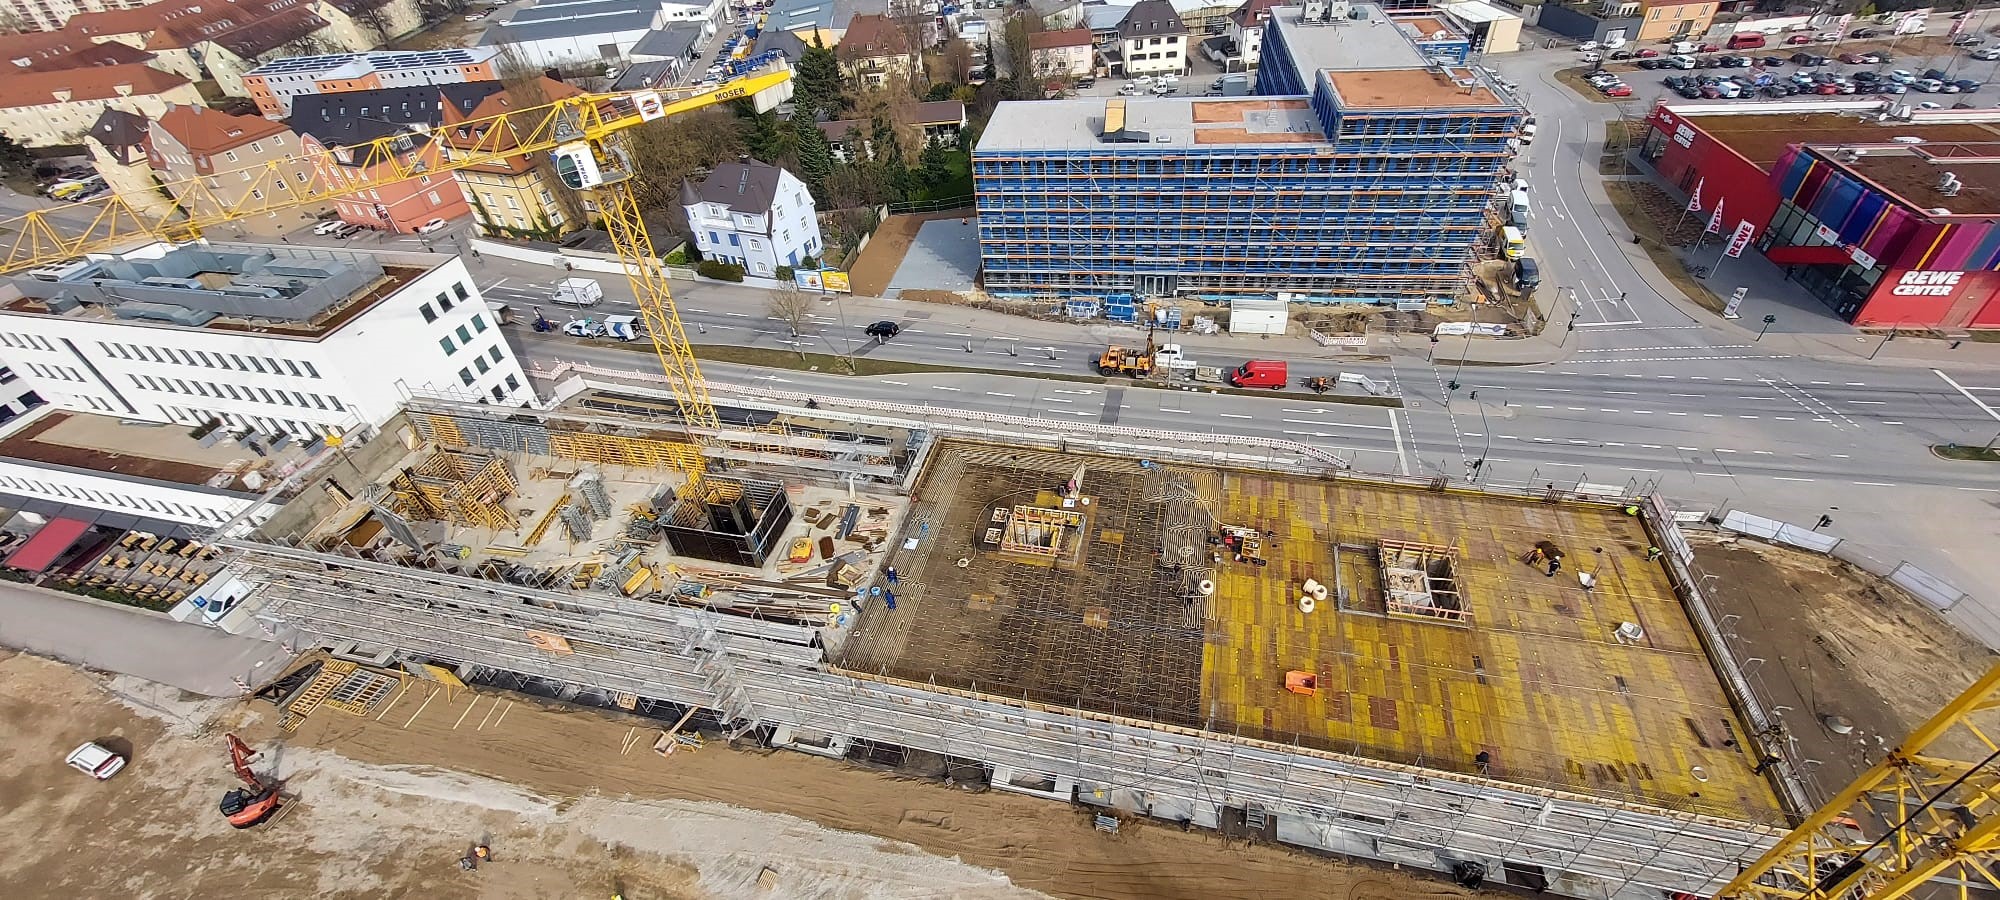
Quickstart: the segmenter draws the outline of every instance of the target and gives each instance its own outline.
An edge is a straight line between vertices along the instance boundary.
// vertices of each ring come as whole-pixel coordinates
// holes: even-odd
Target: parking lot
[[[1609,53],[1618,59],[1603,58],[1604,49],[1579,50],[1579,59],[1597,67],[1583,78],[1602,95],[1617,99],[1661,93],[1686,99],[1725,100],[1767,100],[1797,97],[1906,97],[1902,102],[1919,109],[1964,108],[1999,105],[1977,96],[2000,68],[2000,40],[1966,33],[1951,47],[1942,39],[1913,38],[1909,42],[1918,52],[1906,52],[1876,43],[1784,43],[1734,50],[1710,44],[1626,48]],[[1818,39],[1824,35],[1800,35],[1792,36]],[[1648,88],[1657,82],[1664,90]]]

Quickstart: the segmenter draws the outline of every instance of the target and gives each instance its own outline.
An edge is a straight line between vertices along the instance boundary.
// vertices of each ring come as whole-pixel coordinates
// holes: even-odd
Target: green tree
[[[957,85],[943,82],[939,82],[931,85],[923,99],[928,102],[934,102],[951,100],[956,98]]]
[[[920,177],[925,188],[934,188],[950,180],[952,176],[950,165],[950,153],[939,139],[932,138],[927,143],[920,157]]]
[[[829,144],[814,119],[796,114],[790,123],[798,164],[799,175],[820,203],[826,203],[828,180],[834,169],[834,162]]]
[[[35,159],[28,149],[14,140],[10,135],[0,133],[0,173],[11,174],[32,174],[35,166]]]
[[[774,165],[783,165],[794,157],[797,149],[796,132],[776,116],[775,112],[768,111],[761,113],[750,112],[749,117],[750,126],[743,139],[751,156]],[[794,119],[804,118],[808,122],[812,121],[812,117],[801,112],[795,114]]]
[[[1007,21],[1002,36],[1009,65],[1006,81],[1012,82],[1005,94],[1008,99],[1025,100],[1041,100],[1041,86],[1032,69],[1030,35],[1041,30],[1039,19],[1031,15],[1017,15]]]
[[[814,44],[806,48],[794,69],[794,89],[793,102],[796,110],[795,115],[812,121],[821,115],[834,119],[845,106],[839,65],[834,50],[824,47],[816,37]]]

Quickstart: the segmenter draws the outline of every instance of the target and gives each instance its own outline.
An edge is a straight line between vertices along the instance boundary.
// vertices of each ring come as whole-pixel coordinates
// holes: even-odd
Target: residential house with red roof
[[[148,161],[166,188],[188,210],[199,215],[213,215],[317,189],[318,171],[313,164],[298,159],[305,147],[288,125],[259,116],[235,116],[198,105],[177,105],[169,108],[151,124],[146,145]]]
[[[335,188],[355,183],[356,191],[336,198],[335,208],[342,220],[380,230],[409,234],[433,219],[453,219],[468,214],[472,208],[454,176],[448,173],[396,180],[386,163],[370,165],[364,145],[382,138],[433,131],[452,121],[464,121],[506,85],[489,81],[297,96],[293,101],[292,129],[299,134],[306,153],[315,154],[320,177]],[[440,162],[438,142],[413,140],[402,154],[402,164],[434,167]]]
[[[26,146],[53,146],[79,144],[106,110],[115,109],[152,118],[164,113],[171,104],[199,104],[203,98],[187,78],[137,63],[50,71],[20,71],[9,73],[0,94],[0,130]]]
[[[552,241],[586,224],[584,202],[559,181],[548,152],[537,152],[508,157],[499,162],[458,169],[454,174],[467,199],[480,234]],[[455,104],[445,107],[442,134],[447,156],[459,151],[504,150],[520,146],[519,135],[512,124],[498,124],[490,120],[511,111],[583,93],[569,84],[545,78],[539,81],[540,97],[520,96],[505,90],[493,92],[468,111]]]

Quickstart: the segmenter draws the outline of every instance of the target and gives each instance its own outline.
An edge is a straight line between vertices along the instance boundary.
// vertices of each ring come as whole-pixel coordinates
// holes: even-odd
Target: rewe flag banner
[[[1701,190],[1705,183],[1705,177],[1699,180],[1692,193],[1686,210],[1689,212],[1699,211]]]
[[[1722,226],[1723,205],[1723,201],[1719,199],[1716,207],[1705,229],[1706,233],[1715,234],[1719,234]]]

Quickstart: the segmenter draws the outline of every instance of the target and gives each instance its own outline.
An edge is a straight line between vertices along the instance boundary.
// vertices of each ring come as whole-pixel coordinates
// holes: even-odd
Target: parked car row
[[[1607,72],[1598,72],[1587,77],[1586,81],[1604,95],[1608,97],[1629,97],[1633,95],[1633,90],[1615,75]]]
[[[1882,73],[1867,70],[1846,74],[1831,71],[1799,72],[1781,76],[1768,72],[1727,76],[1667,76],[1662,81],[1669,89],[1686,99],[1780,98],[1808,94],[1824,96],[1861,94],[1876,95],[1900,95],[1912,90],[1923,93],[1970,93],[1978,91],[1983,85],[1970,79],[1944,80],[1945,73],[1934,69],[1919,75],[1904,70]]]

